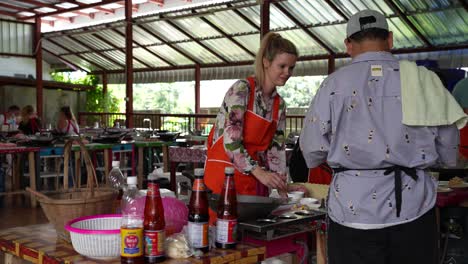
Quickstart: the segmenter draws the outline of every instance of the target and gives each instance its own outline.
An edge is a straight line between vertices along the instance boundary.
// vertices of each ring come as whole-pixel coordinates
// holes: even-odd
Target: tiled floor
[[[43,212],[40,206],[31,209],[29,195],[21,195],[0,196],[0,229],[4,229],[13,227],[29,225],[47,223],[48,221]]]

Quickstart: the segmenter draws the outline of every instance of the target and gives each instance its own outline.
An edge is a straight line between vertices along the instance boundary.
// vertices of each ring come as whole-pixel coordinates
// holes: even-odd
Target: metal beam
[[[82,56],[79,54],[75,54],[71,53],[72,51],[68,48],[59,43],[52,39],[48,39],[46,40],[57,46],[74,55],[87,62],[91,65],[95,65],[98,68],[102,70],[106,67],[104,67],[94,62],[92,62],[86,58]]]
[[[346,21],[348,21],[348,18],[344,12],[339,9],[335,4],[335,3],[330,0],[325,0],[326,3],[338,14]]]
[[[67,2],[75,4],[79,6],[83,7],[83,9],[87,9],[86,4],[82,3],[83,2],[79,2],[76,0],[66,0],[63,2]],[[114,10],[110,9],[108,9],[100,7],[92,7],[95,9],[106,13],[110,13],[114,14],[115,12]]]
[[[35,13],[36,15],[37,11],[36,13],[34,10],[32,10],[25,8],[9,4],[0,2],[0,7],[2,7],[15,10],[24,12],[28,12]]]
[[[249,50],[244,46],[232,37],[228,35],[225,31],[220,28],[206,18],[204,17],[200,17],[200,19],[204,21],[206,23],[211,27],[217,31],[223,36],[228,39],[245,52],[253,57],[255,57],[255,54]]]
[[[98,34],[94,33],[92,35],[103,42],[112,47],[116,49],[121,49],[115,45],[115,44],[103,37]],[[151,66],[145,62],[135,57],[134,58],[135,60],[142,64],[146,67],[153,67]]]
[[[133,35],[132,4],[132,0],[125,0],[125,31],[126,63],[126,67],[125,69],[126,75],[126,121],[127,127],[132,128],[134,124],[133,119]]]
[[[0,56],[4,56],[19,57],[23,57],[32,58],[35,56],[31,55],[24,54],[10,53],[0,52]]]
[[[409,26],[412,31],[421,39],[426,46],[431,47],[433,46],[429,40],[422,34],[408,18],[400,8],[391,0],[384,0],[385,2],[398,16],[401,19],[405,22],[407,26]]]
[[[196,114],[200,113],[200,91],[201,73],[201,69],[199,64],[196,64],[195,67],[195,112]]]
[[[270,0],[263,0],[261,1],[260,12],[260,42],[263,38],[263,36],[265,36],[270,30]]]
[[[52,7],[50,8],[61,9],[56,11],[46,13],[38,14],[37,16],[39,17],[52,16],[64,13],[73,12],[74,12],[78,11],[82,9],[93,8],[108,4],[119,2],[123,1],[121,0],[102,0],[101,2],[91,3],[92,4],[87,4],[84,6],[80,6],[67,9],[62,8],[58,7]],[[35,1],[29,0],[14,0],[17,1],[29,2],[33,2]]]
[[[42,46],[43,51],[45,51],[56,57],[60,60],[66,63],[67,64],[71,65],[71,66],[86,72],[89,73],[89,70],[87,70],[68,60],[62,57],[62,56],[55,53],[43,47]]]
[[[141,44],[133,39],[133,43],[137,46],[144,49],[144,50],[148,52],[159,59],[163,61],[169,65],[172,66],[176,66],[172,62],[166,59],[155,52],[151,50],[145,46]],[[124,34],[119,31],[115,29],[110,29],[117,34],[118,34],[123,37],[125,37],[125,34]]]
[[[259,26],[249,18],[240,11],[237,9],[233,9],[234,14],[235,13],[244,20],[244,21],[257,30],[260,31],[260,26]],[[232,8],[233,6],[231,4],[227,4],[228,7]]]
[[[44,7],[51,8],[58,10],[69,10],[66,8],[62,8],[64,7],[57,6],[54,4],[49,4],[35,0],[13,0],[16,1],[26,3],[40,7]],[[30,12],[35,14],[35,16],[41,16],[44,14],[50,14],[48,13],[39,13],[33,9],[35,9],[36,8],[33,8],[24,10],[26,12]],[[86,13],[78,12],[80,11],[75,11],[75,12],[80,14],[81,15],[90,17],[90,15]],[[30,17],[28,18],[32,18],[34,17]],[[22,19],[24,19],[23,16]],[[61,3],[56,3],[59,4]]]
[[[11,17],[15,17],[15,18],[17,17],[16,13],[14,13],[6,11],[0,10],[0,15],[10,16]]]
[[[328,75],[332,74],[335,70],[335,58],[332,56],[331,55],[328,59]]]
[[[83,41],[80,40],[73,36],[67,36],[71,39],[77,43],[90,50],[93,51],[111,62],[123,68],[125,68],[125,65],[117,61],[113,58],[102,52],[98,50],[96,50],[89,45]]]
[[[184,35],[196,43],[201,46],[214,55],[223,62],[228,63],[229,61],[225,58],[197,39],[180,27],[172,21],[171,20],[167,20],[166,23],[167,23],[176,29]]]
[[[103,90],[103,94],[106,95],[108,91],[108,81],[107,74],[105,71],[102,75],[102,80]]]
[[[174,45],[168,42],[154,33],[150,30],[145,27],[146,26],[141,25],[137,25],[137,27],[138,27],[147,33],[151,36],[157,39],[163,43],[167,45],[178,52],[184,56],[188,59],[195,63],[201,63],[201,61],[195,58],[181,49]]]
[[[317,36],[308,29],[295,17],[288,11],[279,3],[274,3],[275,7],[287,17],[295,24],[298,26],[310,37],[323,48],[331,55],[332,55],[336,53],[324,42]]]
[[[37,17],[35,19],[34,41],[35,53],[34,51],[35,56],[36,68],[36,105],[37,115],[44,121],[43,108],[43,77],[42,52],[41,29],[41,18]]]

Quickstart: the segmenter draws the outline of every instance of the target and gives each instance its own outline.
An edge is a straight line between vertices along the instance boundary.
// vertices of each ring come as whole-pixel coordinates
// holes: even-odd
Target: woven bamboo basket
[[[64,226],[68,221],[80,217],[101,214],[108,214],[112,213],[113,203],[117,195],[116,191],[110,188],[99,188],[95,170],[89,155],[83,143],[78,138],[67,142],[64,148],[64,170],[68,172],[68,166],[71,154],[71,148],[74,141],[79,143],[82,158],[86,166],[87,174],[87,184],[86,189],[76,185],[77,181],[75,177],[73,179],[73,189],[63,190],[47,196],[34,191],[29,190],[32,194],[36,196],[49,222],[53,224],[59,237],[64,240],[69,242],[71,241],[69,232],[65,230]],[[69,173],[64,173],[65,178]]]

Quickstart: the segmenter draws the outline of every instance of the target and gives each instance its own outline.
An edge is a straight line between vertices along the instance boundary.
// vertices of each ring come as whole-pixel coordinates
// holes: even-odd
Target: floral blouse
[[[245,80],[239,80],[230,87],[226,94],[216,120],[216,127],[214,133],[213,144],[220,136],[224,136],[224,147],[227,154],[238,171],[248,174],[257,166],[262,166],[271,171],[280,172],[284,172],[286,168],[285,137],[284,133],[286,122],[286,106],[284,101],[280,96],[279,118],[276,133],[270,145],[265,153],[259,153],[259,157],[255,157],[258,161],[249,155],[243,145],[243,135],[244,115],[247,109],[250,93],[250,84]],[[261,88],[257,86],[256,89],[253,112],[268,120],[272,120],[272,111],[274,99],[277,94],[276,90],[266,102],[263,97]]]

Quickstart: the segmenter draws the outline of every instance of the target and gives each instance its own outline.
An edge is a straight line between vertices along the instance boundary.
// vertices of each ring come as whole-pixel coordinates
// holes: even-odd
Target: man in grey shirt
[[[335,170],[328,197],[329,232],[328,243],[329,264],[344,263],[374,264],[437,263],[437,233],[435,211],[437,181],[429,175],[427,168],[436,165],[455,165],[459,138],[456,125],[438,126],[407,126],[402,124],[402,112],[399,61],[389,52],[393,45],[393,38],[385,18],[381,13],[371,10],[364,10],[352,16],[348,22],[345,45],[352,59],[351,63],[332,74],[323,82],[308,111],[300,139],[300,145],[309,168],[315,167],[325,161]]]

